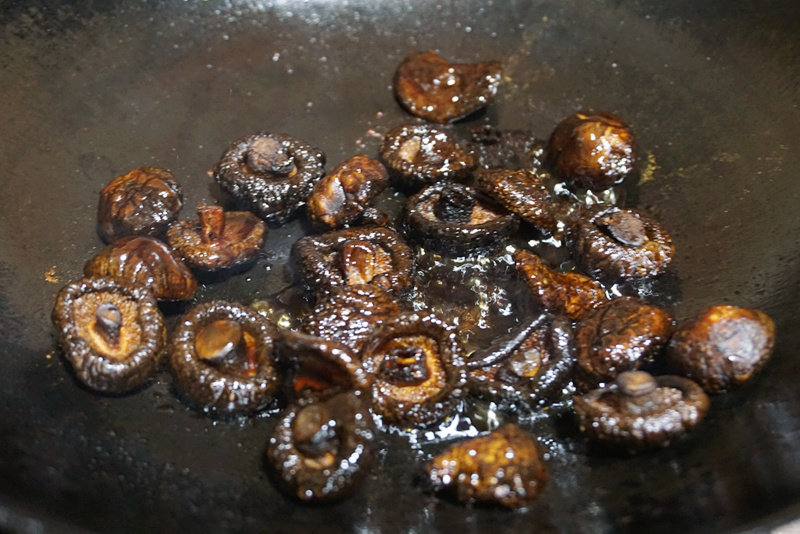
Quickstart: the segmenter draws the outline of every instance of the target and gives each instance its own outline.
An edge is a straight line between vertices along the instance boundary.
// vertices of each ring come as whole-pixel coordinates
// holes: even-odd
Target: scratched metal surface
[[[800,266],[798,67],[800,10],[794,2],[630,2],[526,1],[492,2],[372,1],[68,2],[5,2],[0,9],[0,488],[0,529],[15,531],[308,531],[312,532],[557,531],[732,531],[767,528],[797,516],[800,490],[800,399],[798,353]],[[715,399],[703,427],[670,449],[629,458],[604,455],[588,449],[566,419],[550,420],[541,439],[550,453],[551,482],[539,501],[525,512],[463,507],[432,497],[419,489],[420,462],[439,445],[411,449],[404,437],[381,436],[382,453],[365,486],[344,503],[322,507],[301,506],[283,497],[270,482],[261,459],[274,417],[216,422],[185,407],[173,391],[167,371],[145,390],[119,398],[97,396],[78,385],[59,356],[49,315],[58,287],[79,276],[84,261],[102,246],[94,228],[97,193],[111,178],[141,165],[170,167],[187,192],[187,207],[220,195],[206,174],[230,140],[260,129],[287,132],[323,148],[331,165],[357,152],[377,153],[378,134],[406,119],[389,88],[393,70],[406,52],[433,48],[458,61],[501,59],[508,77],[496,103],[461,129],[486,122],[505,128],[529,128],[544,138],[559,119],[580,108],[611,109],[633,125],[649,162],[630,201],[661,219],[678,244],[673,273],[679,282],[674,311],[679,320],[719,301],[761,308],[775,318],[779,333],[774,361],[750,386]],[[247,274],[202,289],[199,297],[266,298],[289,283],[285,265],[289,245],[304,231],[297,222],[271,232],[263,259]]]

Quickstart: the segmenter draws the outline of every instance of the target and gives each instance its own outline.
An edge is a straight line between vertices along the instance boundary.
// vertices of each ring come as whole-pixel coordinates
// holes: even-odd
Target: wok
[[[788,1],[577,1],[441,2],[241,0],[173,2],[71,1],[5,2],[0,10],[0,429],[0,529],[15,531],[306,531],[310,532],[555,531],[757,531],[800,517],[800,399],[798,355],[800,267],[799,95],[800,3]],[[709,417],[698,430],[668,449],[627,458],[589,450],[567,421],[554,421],[544,443],[550,452],[551,483],[538,502],[526,512],[463,507],[429,496],[418,488],[420,462],[431,449],[410,447],[404,437],[381,436],[383,451],[366,485],[342,504],[319,507],[300,506],[277,492],[263,469],[262,456],[274,417],[216,421],[186,407],[173,393],[167,371],[147,389],[118,398],[97,395],[79,386],[59,356],[49,315],[58,288],[81,275],[82,264],[102,246],[94,228],[97,193],[111,178],[141,165],[170,167],[187,192],[187,207],[219,196],[206,173],[229,141],[262,128],[289,133],[323,148],[331,165],[361,151],[375,155],[380,140],[369,131],[383,132],[408,118],[394,101],[389,80],[405,53],[432,48],[457,61],[502,59],[508,78],[496,102],[465,126],[489,122],[504,128],[528,128],[545,138],[559,119],[580,108],[611,110],[631,124],[650,163],[630,201],[661,220],[676,241],[674,313],[679,320],[721,301],[763,309],[777,321],[776,355],[763,373],[742,389],[714,398]],[[270,234],[264,259],[249,273],[202,289],[200,299],[226,295],[246,301],[270,295],[285,285],[287,248],[304,230],[295,222]]]

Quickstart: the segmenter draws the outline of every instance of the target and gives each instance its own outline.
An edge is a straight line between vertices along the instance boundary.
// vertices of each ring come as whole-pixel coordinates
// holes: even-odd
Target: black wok
[[[7,2],[0,7],[0,444],[0,530],[187,531],[427,532],[436,531],[735,531],[781,524],[800,516],[800,378],[797,301],[800,297],[800,168],[798,96],[800,73],[800,3],[789,1],[549,1],[441,2],[244,0],[173,2],[69,1]],[[58,287],[80,276],[83,262],[102,246],[94,228],[97,191],[113,177],[140,165],[168,166],[188,191],[188,207],[219,194],[206,174],[229,141],[262,128],[289,133],[322,147],[332,165],[357,152],[376,153],[379,140],[368,131],[382,132],[406,119],[389,90],[393,69],[408,51],[434,48],[456,61],[502,59],[509,77],[496,103],[472,121],[548,134],[559,119],[580,108],[610,109],[632,125],[651,164],[632,200],[670,229],[677,245],[675,314],[680,320],[711,304],[725,302],[764,309],[777,321],[778,337],[774,361],[745,388],[714,398],[709,418],[698,430],[669,449],[628,458],[595,453],[562,420],[544,441],[551,453],[552,483],[528,512],[465,508],[428,496],[415,484],[426,449],[412,450],[403,437],[383,436],[385,451],[363,489],[341,505],[303,507],[282,496],[269,481],[261,462],[271,418],[218,422],[188,409],[173,393],[166,371],[148,389],[120,398],[99,396],[79,387],[59,356],[49,315]],[[287,283],[284,259],[303,228],[296,222],[269,235],[266,257],[249,273],[202,290],[201,298],[226,295],[247,300],[272,294]]]

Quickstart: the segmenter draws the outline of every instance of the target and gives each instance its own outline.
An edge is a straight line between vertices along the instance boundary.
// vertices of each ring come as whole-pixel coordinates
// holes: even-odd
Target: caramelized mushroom
[[[674,246],[669,235],[657,221],[642,215],[634,210],[600,205],[589,210],[579,218],[572,230],[570,241],[570,248],[578,264],[589,274],[596,277],[602,276],[612,279],[619,279],[629,281],[656,277],[663,273],[671,262],[674,254]]]
[[[506,424],[489,434],[456,444],[432,459],[427,466],[428,479],[435,491],[450,491],[458,501],[465,503],[481,502],[501,505],[510,508],[520,508],[530,505],[541,493],[549,477],[547,468],[535,438],[514,424]]]
[[[352,491],[367,473],[373,458],[374,427],[369,413],[363,406],[360,398],[351,393],[340,393],[326,400],[300,406],[295,405],[288,410],[275,428],[267,449],[268,460],[275,472],[281,489],[302,501],[325,502],[343,498]]]
[[[129,235],[141,235],[157,237],[163,234],[174,220],[182,206],[183,197],[181,189],[168,170],[158,167],[143,167],[131,171],[124,175],[117,177],[101,190],[98,208],[98,229],[102,239],[108,243]]]
[[[368,390],[370,385],[370,378],[360,364],[359,360],[353,356],[348,348],[336,342],[299,332],[287,331],[282,333],[276,342],[276,356],[283,367],[287,369],[286,383],[289,397],[300,403],[306,403],[326,398],[344,391],[353,391],[358,394]]]
[[[485,348],[474,352],[467,360],[469,390],[477,395],[497,402],[510,401],[516,410],[518,400],[533,406],[543,406],[555,399],[559,391],[568,382],[574,363],[570,341],[572,333],[569,319],[542,315],[531,321],[524,322],[507,336],[501,337]]]
[[[381,324],[401,312],[399,304],[389,292],[379,287],[370,285],[356,285],[352,286],[337,286],[332,288],[330,293],[303,322],[303,329],[309,334],[340,343],[358,353],[367,337]]]
[[[475,187],[489,197],[511,212],[517,214],[525,221],[547,234],[556,236],[559,232],[558,218],[560,211],[565,211],[547,189],[540,178],[536,174],[526,171],[499,170],[480,170],[475,173]]]
[[[372,409],[385,423],[412,427],[432,425],[443,420],[463,396],[466,377],[461,349],[454,333],[446,328],[440,320],[432,316],[422,316],[411,313],[398,315],[387,321],[369,337],[362,349],[361,358],[365,371],[373,377],[372,390]]]
[[[567,180],[580,186],[594,190],[602,190],[622,181],[633,169],[637,158],[637,150],[633,135],[629,128],[616,117],[608,113],[577,113],[565,119],[556,127],[551,136],[547,148],[548,158],[556,173]]]
[[[149,288],[157,299],[170,300],[187,300],[193,297],[197,289],[197,282],[193,274],[175,254],[162,242],[149,237],[137,236],[128,236],[113,242],[86,263],[84,267],[84,274],[88,277],[118,277]]]
[[[442,182],[425,188],[407,201],[403,214],[403,219],[408,235],[424,247],[448,255],[465,255],[474,251],[500,247],[518,227],[517,217],[501,208],[493,206],[477,197],[475,190],[462,184],[450,182]]]
[[[171,226],[167,235],[168,244],[183,258],[190,267],[203,271],[218,271],[248,264],[255,259],[266,238],[267,232],[266,224],[250,212],[225,212],[221,206],[200,204],[197,208],[199,219],[179,222]]]
[[[117,279],[105,278],[86,278],[66,285],[59,293],[52,314],[52,319],[59,332],[59,342],[66,358],[72,366],[78,379],[94,390],[110,393],[124,393],[142,385],[155,374],[162,356],[166,342],[166,333],[162,316],[152,295],[146,288]]]
[[[329,291],[333,286],[371,284],[393,291],[400,291],[410,286],[410,277],[413,266],[413,256],[410,249],[396,232],[383,227],[368,227],[333,231],[325,234],[309,236],[299,239],[292,248],[292,259],[298,269],[298,273],[308,286],[323,294]]]
[[[637,369],[644,364],[651,362],[668,340],[673,330],[672,317],[666,312],[632,297],[619,297],[601,305],[590,312],[578,323],[575,332],[575,341],[577,364],[576,383],[583,391],[613,380],[620,372]]]
[[[386,134],[380,149],[381,158],[388,168],[392,177],[402,186],[410,190],[416,190],[426,185],[449,179],[460,180],[466,178],[474,165],[473,157],[466,151],[444,129],[422,124],[397,126]]]
[[[519,130],[501,130],[491,126],[485,125],[471,130],[470,152],[479,168],[492,169],[533,171],[543,168],[544,143],[534,138],[530,132]]]
[[[253,413],[267,406],[270,402],[279,385],[277,372],[273,362],[273,348],[274,330],[267,320],[259,314],[241,305],[222,301],[213,301],[194,306],[180,320],[173,333],[170,345],[170,363],[178,387],[193,403],[207,411],[220,414]]]
[[[574,407],[582,430],[591,438],[607,444],[624,447],[632,452],[650,448],[667,446],[672,440],[697,425],[704,417],[709,407],[708,397],[699,386],[690,380],[675,376],[654,377],[643,371],[629,371],[617,375],[615,383],[574,398]]]
[[[289,135],[260,132],[234,141],[224,152],[214,171],[215,181],[244,207],[269,223],[281,224],[288,220],[297,210],[304,206],[315,184],[324,174],[325,155],[319,150]]]
[[[427,120],[443,123],[454,121],[484,107],[494,98],[502,78],[502,68],[499,62],[494,61],[474,64],[452,64],[431,51],[409,54],[398,67],[394,77],[394,89],[399,102],[412,114]]]
[[[746,382],[763,367],[771,356],[774,344],[775,326],[771,318],[759,310],[726,305],[717,305],[704,310],[700,315],[680,327],[670,341],[667,351],[667,361],[675,371],[697,382],[709,393],[717,393]]]
[[[363,154],[358,154],[341,163],[315,185],[309,198],[307,208],[312,222],[332,229],[348,226],[361,218],[370,201],[387,187],[389,180],[388,173],[383,164]]]
[[[540,258],[531,252],[519,248],[512,255],[519,271],[532,292],[535,299],[547,310],[558,315],[565,315],[571,319],[578,320],[602,303],[607,301],[603,287],[600,283],[580,274],[572,272],[560,273],[547,268]]]

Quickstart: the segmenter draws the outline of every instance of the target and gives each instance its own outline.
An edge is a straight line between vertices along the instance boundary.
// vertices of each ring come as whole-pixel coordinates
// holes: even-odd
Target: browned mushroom
[[[131,171],[124,175],[117,177],[101,190],[98,208],[98,227],[101,237],[108,243],[129,235],[143,235],[157,237],[163,234],[175,219],[182,206],[183,197],[181,189],[168,170],[158,167],[143,167]]]
[[[440,182],[426,187],[407,201],[403,214],[403,222],[409,237],[426,248],[444,254],[457,256],[501,247],[518,227],[518,218],[501,207],[495,206],[478,197],[475,190],[462,184],[451,182]]]
[[[494,61],[474,64],[452,64],[431,51],[409,54],[398,67],[394,77],[394,89],[399,102],[412,114],[431,121],[443,123],[454,121],[486,106],[494,98],[502,78],[502,68],[499,62]]]
[[[312,222],[333,229],[348,226],[361,218],[370,201],[388,186],[389,178],[386,168],[378,161],[363,154],[359,154],[348,159],[337,166],[314,186],[307,207]]]
[[[518,170],[535,172],[543,169],[545,150],[545,143],[535,138],[530,131],[516,130],[501,130],[489,125],[484,125],[471,130],[469,149],[475,160],[478,168],[489,169]]]
[[[570,322],[567,318],[554,318],[546,315],[524,322],[507,336],[502,337],[470,355],[466,364],[468,371],[468,384],[471,392],[481,397],[497,402],[508,401],[515,411],[520,409],[519,401],[531,407],[541,407],[556,399],[560,390],[565,386],[571,376],[574,363],[570,342],[572,333]]]
[[[276,475],[282,490],[300,500],[310,502],[327,502],[340,499],[352,492],[368,471],[374,456],[373,448],[374,428],[371,416],[363,406],[362,400],[352,393],[344,392],[323,400],[304,405],[293,405],[284,415],[274,431],[267,449],[267,458]]]
[[[426,426],[442,421],[455,406],[463,395],[466,377],[461,349],[454,333],[435,317],[408,313],[399,315],[387,321],[369,337],[362,349],[361,357],[363,366],[367,373],[373,377],[372,390],[372,410],[386,423],[405,427]]]
[[[250,212],[225,212],[221,206],[211,205],[200,205],[196,208],[200,219],[179,222],[171,226],[167,234],[168,243],[186,262],[190,267],[203,271],[218,271],[248,264],[255,259],[266,238],[267,232],[266,224]]]
[[[598,282],[578,273],[571,272],[561,273],[548,268],[538,256],[529,251],[522,249],[518,249],[512,254],[518,270],[531,290],[535,299],[547,310],[557,315],[565,315],[571,319],[578,320],[607,300],[603,286]]]
[[[577,220],[571,232],[569,245],[575,259],[582,269],[592,276],[629,281],[651,278],[661,275],[671,263],[675,250],[671,238],[664,228],[655,220],[644,216],[635,210],[600,205],[587,211]]]
[[[486,435],[456,444],[432,459],[427,466],[428,479],[434,491],[450,491],[458,501],[469,504],[476,502],[496,504],[509,508],[521,508],[532,504],[545,487],[549,475],[536,439],[514,424],[507,424]]]
[[[260,132],[237,140],[227,147],[214,171],[215,181],[244,207],[271,224],[283,224],[298,210],[303,207],[315,184],[324,174],[325,155],[318,149],[288,135]]]
[[[696,381],[709,393],[716,393],[742,384],[762,369],[770,357],[774,346],[775,326],[771,318],[759,310],[726,305],[716,305],[705,310],[695,318],[682,325],[672,337],[667,350],[667,361],[675,371]]]
[[[114,242],[106,247],[84,265],[84,275],[91,277],[115,277],[122,278],[149,288],[157,299],[170,300],[187,300],[193,297],[197,289],[197,282],[193,274],[175,254],[162,242],[149,237],[137,236],[129,236]]]
[[[604,443],[622,447],[634,452],[649,448],[666,446],[675,438],[697,425],[704,417],[709,407],[708,397],[698,385],[690,380],[675,376],[654,377],[643,371],[627,371],[616,377],[616,382],[608,386],[591,391],[574,399],[574,408],[577,414],[581,429],[594,439]]]
[[[91,388],[101,392],[120,393],[129,391],[143,384],[155,374],[162,356],[166,342],[166,333],[162,316],[151,293],[145,288],[119,279],[103,278],[87,278],[69,284],[59,291],[51,317],[59,332],[59,342],[66,358],[72,366],[78,379]]]
[[[444,129],[424,124],[400,125],[385,134],[380,150],[381,158],[389,170],[391,177],[402,187],[414,192],[423,186],[447,179],[460,180],[466,179],[474,165],[474,158]]]
[[[586,315],[578,324],[575,330],[575,343],[577,363],[576,376],[576,385],[584,391],[611,381],[621,372],[637,369],[644,364],[649,363],[667,342],[673,330],[673,319],[667,312],[633,297],[619,297],[599,306]]]
[[[602,190],[622,181],[633,169],[637,158],[637,150],[632,131],[616,117],[608,113],[587,113],[572,114],[557,125],[550,138],[547,149],[549,161],[558,175],[575,184],[594,190]]]
[[[338,230],[324,234],[307,236],[298,240],[292,248],[292,259],[298,270],[298,274],[306,285],[320,294],[327,293],[333,286],[371,284],[393,291],[402,291],[410,286],[410,278],[413,266],[413,254],[397,232],[380,226]]]
[[[177,385],[193,404],[209,412],[218,414],[253,413],[268,406],[279,386],[278,374],[273,361],[273,351],[274,329],[266,319],[256,312],[238,304],[221,301],[212,301],[207,303],[196,305],[182,316],[172,335],[170,346],[170,363]]]
[[[487,170],[482,169],[475,172],[475,186],[481,191],[511,212],[520,216],[523,220],[549,235],[561,235],[562,229],[559,225],[559,219],[567,210],[547,189],[539,176],[530,171],[517,171],[501,169]]]

